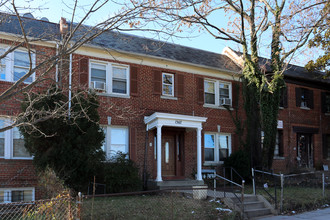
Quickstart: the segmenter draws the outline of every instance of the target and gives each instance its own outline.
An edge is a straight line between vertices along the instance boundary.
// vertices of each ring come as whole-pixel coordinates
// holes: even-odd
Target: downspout
[[[72,85],[71,86],[72,82],[72,53],[70,53],[69,71],[69,95],[68,93],[69,98],[68,96],[69,101],[68,106],[68,116],[70,120],[71,110],[71,99],[72,93],[71,91],[72,87],[71,89]]]
[[[149,140],[148,135],[149,131],[148,130],[148,124],[146,127],[145,144],[145,153],[144,158],[143,175],[143,189],[146,190],[147,190],[147,160],[148,148],[148,144]]]
[[[58,62],[56,62],[56,64],[55,69],[56,67],[55,78],[56,86],[58,86],[57,83],[59,82],[58,77],[59,67],[58,66]],[[60,55],[59,54],[59,45],[60,44],[56,43],[56,56]]]

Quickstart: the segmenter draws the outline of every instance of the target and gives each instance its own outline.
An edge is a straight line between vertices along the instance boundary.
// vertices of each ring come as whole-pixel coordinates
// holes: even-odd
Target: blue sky
[[[58,23],[61,17],[65,17],[67,20],[71,20],[72,9],[71,11],[68,7],[68,4],[72,4],[73,0],[67,0],[64,4],[63,0],[16,0],[16,5],[20,8],[20,12],[23,13],[25,7],[30,9],[35,18],[39,19],[43,17],[46,17],[52,22]],[[191,47],[214,52],[217,53],[221,53],[224,47],[229,46],[233,49],[239,50],[239,47],[235,44],[231,42],[227,41],[214,39],[209,33],[195,31],[188,34],[183,32],[183,35],[194,36],[189,38],[173,38],[167,39],[167,41],[173,43]],[[102,21],[103,18],[109,16],[110,9],[109,8],[114,6],[109,4],[103,7],[98,13],[92,16],[87,24],[93,25],[93,22]],[[146,32],[130,32],[130,33],[151,38],[154,37]],[[308,59],[300,55],[297,60],[298,60],[300,65],[304,65]],[[90,4],[90,0],[79,0],[79,4],[86,6]],[[221,22],[227,22],[224,16],[214,18]],[[270,56],[262,50],[260,52],[260,56],[266,57]],[[77,14],[82,15],[85,13],[80,9]]]

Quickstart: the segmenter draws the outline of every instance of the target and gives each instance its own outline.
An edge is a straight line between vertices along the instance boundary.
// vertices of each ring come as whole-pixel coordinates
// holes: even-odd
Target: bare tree
[[[234,42],[240,47],[243,56],[242,69],[242,76],[245,110],[247,114],[247,145],[252,157],[253,166],[262,166],[269,169],[272,165],[276,137],[278,113],[281,91],[285,85],[283,75],[290,61],[298,50],[304,47],[311,35],[314,28],[319,25],[325,15],[320,13],[327,1],[321,0],[306,1],[282,0],[224,0],[220,1],[206,0],[167,0],[163,1],[150,1],[149,7],[153,8],[155,13],[151,15],[157,18],[157,25],[166,26],[170,23],[176,26],[171,29],[183,30],[195,28],[208,33],[216,39]],[[258,58],[260,53],[267,54],[270,60]],[[261,128],[264,132],[263,150],[261,150]]]
[[[66,92],[70,96],[72,91],[77,91],[73,94],[78,95],[83,92],[87,92],[87,88],[82,89],[77,85],[71,83],[68,71],[72,54],[84,45],[86,45],[92,42],[105,32],[113,31],[150,30],[146,27],[142,25],[142,20],[144,25],[148,22],[141,15],[147,13],[148,9],[145,2],[138,2],[131,0],[124,1],[108,0],[96,0],[86,5],[82,1],[74,0],[71,6],[67,5],[67,10],[71,11],[70,22],[67,23],[65,19],[61,19],[61,24],[56,24],[48,23],[44,26],[39,21],[37,28],[33,18],[23,16],[23,12],[25,13],[36,9],[29,8],[18,6],[15,0],[10,1],[1,1],[0,8],[4,11],[8,11],[8,14],[2,12],[0,28],[4,28],[8,25],[15,23],[20,28],[12,32],[16,35],[7,41],[9,47],[0,51],[0,60],[5,61],[12,54],[19,49],[23,48],[27,52],[24,72],[9,81],[13,81],[13,84],[6,83],[0,90],[0,104],[3,109],[8,109],[14,100],[21,103],[26,96],[25,102],[32,107],[27,111],[23,112],[16,111],[12,111],[5,113],[0,113],[0,117],[9,117],[11,122],[5,126],[0,128],[0,132],[10,129],[17,126],[26,125],[33,126],[37,122],[70,114],[70,99],[75,97],[70,97],[69,101],[65,103],[59,103],[58,108],[52,111],[37,112],[32,108],[34,102],[38,101],[37,95],[41,99],[49,95],[40,91],[46,91],[51,84],[55,85],[62,90],[48,90],[48,92]],[[109,104],[106,111],[116,112],[117,117],[129,117],[141,113],[129,109]],[[92,26],[86,24],[95,16],[100,16],[99,11],[106,6],[110,14],[100,22],[94,22]],[[48,51],[39,51],[38,44],[49,42],[49,46]],[[33,119],[38,118],[37,120],[24,121],[28,117]],[[38,56],[38,62],[35,62],[35,56]],[[71,115],[72,119],[76,115]]]

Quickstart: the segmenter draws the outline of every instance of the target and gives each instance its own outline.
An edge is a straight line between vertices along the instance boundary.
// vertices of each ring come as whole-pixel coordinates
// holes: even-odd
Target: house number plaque
[[[176,119],[175,124],[182,124],[182,120],[177,120]]]

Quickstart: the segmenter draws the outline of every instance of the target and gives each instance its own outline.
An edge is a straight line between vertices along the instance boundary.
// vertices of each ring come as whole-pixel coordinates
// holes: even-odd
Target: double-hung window
[[[231,83],[221,81],[211,80],[204,80],[204,101],[206,105],[223,106],[231,106],[232,100]]]
[[[106,154],[106,158],[109,159],[114,156],[119,152],[127,154],[129,153],[128,134],[128,129],[129,128],[125,127],[108,126],[104,128],[105,134],[105,141],[103,147],[102,147]]]
[[[3,132],[0,132],[0,158],[9,159],[32,159],[32,157],[25,147],[23,137],[17,127],[15,127],[15,128],[7,130]],[[0,118],[0,128],[2,128],[8,125],[9,121]]]
[[[27,188],[0,188],[0,203],[22,202],[27,202],[36,200],[35,199],[35,190],[33,187],[29,187]]]
[[[205,164],[209,164],[218,163],[223,161],[230,155],[231,151],[231,135],[229,134],[217,133],[205,133],[204,136],[204,158]]]
[[[90,66],[90,88],[94,89],[98,92],[122,96],[129,96],[129,67],[125,65],[121,65],[105,62],[91,61]]]
[[[162,73],[162,95],[167,96],[174,96],[174,74],[166,73]]]
[[[30,62],[29,55],[27,51],[19,50],[15,50],[14,52],[10,53],[4,58],[1,59],[0,66],[0,80],[15,82],[27,74],[29,70],[30,66]],[[24,80],[25,83],[29,83],[33,82],[35,78],[35,74],[34,73]],[[35,54],[32,53],[31,56],[32,68],[34,68],[35,64]],[[0,54],[4,54],[6,50],[2,48],[0,48]]]

